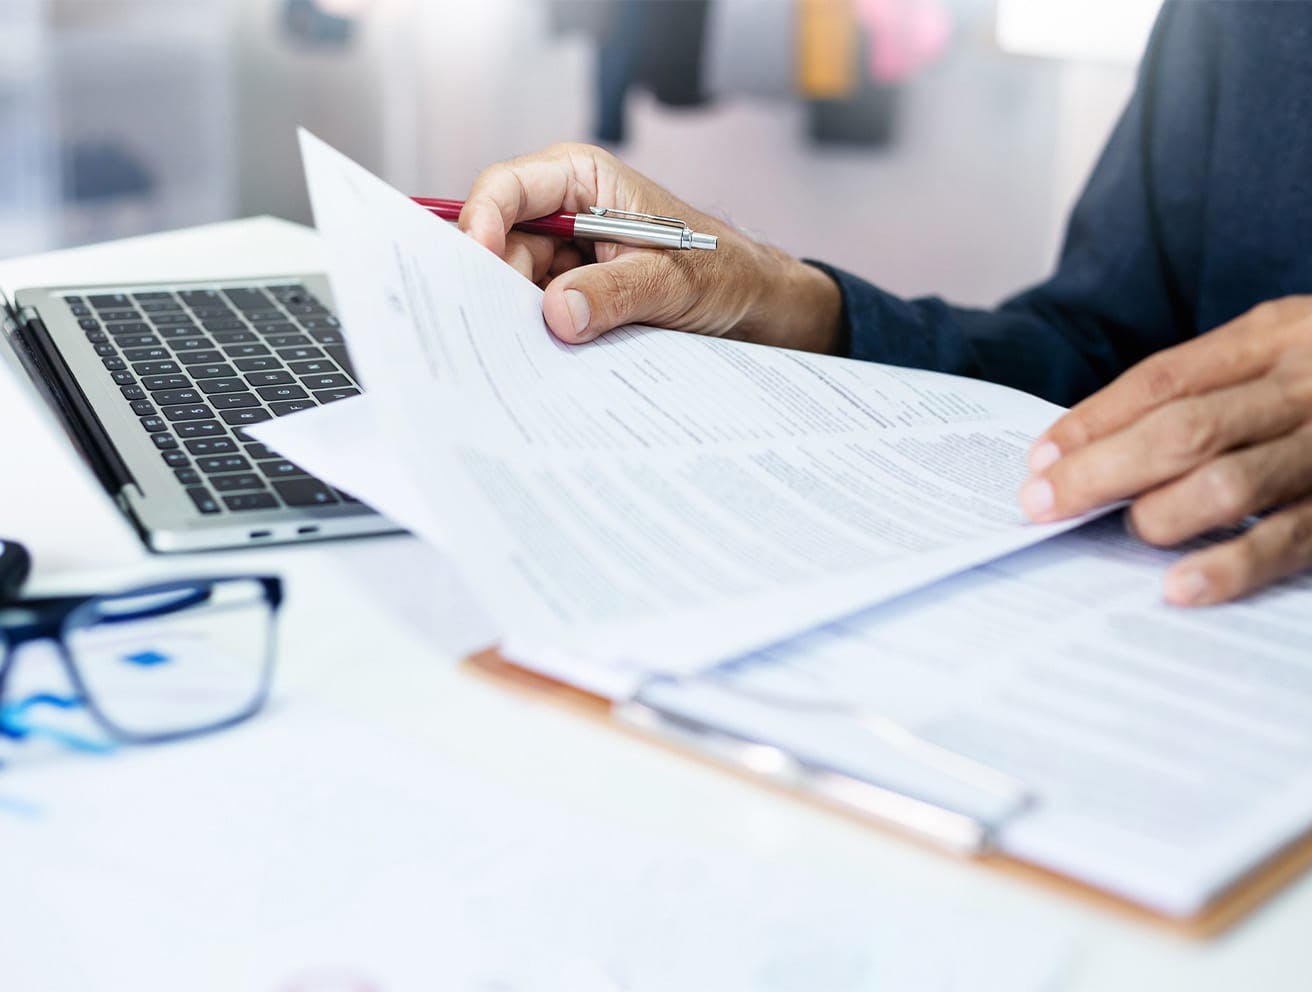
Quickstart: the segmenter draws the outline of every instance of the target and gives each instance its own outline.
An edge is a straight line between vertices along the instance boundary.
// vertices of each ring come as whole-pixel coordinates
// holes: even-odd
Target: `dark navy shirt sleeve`
[[[1136,88],[1072,214],[1057,269],[1048,280],[991,310],[955,307],[936,297],[905,300],[825,263],[812,262],[836,280],[842,292],[848,354],[854,358],[944,371],[1001,382],[1068,406],[1100,388],[1144,356],[1197,334],[1186,284],[1191,277],[1190,253],[1202,234],[1199,217],[1211,138],[1207,102],[1216,66],[1210,58],[1216,32],[1205,3],[1168,3],[1160,16],[1139,72]],[[1169,178],[1167,199],[1158,192]]]

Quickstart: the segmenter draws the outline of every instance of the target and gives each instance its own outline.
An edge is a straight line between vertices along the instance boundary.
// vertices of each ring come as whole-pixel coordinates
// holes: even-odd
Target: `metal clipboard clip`
[[[995,768],[926,739],[903,724],[865,707],[797,698],[703,678],[680,679],[662,676],[646,680],[633,695],[615,707],[614,717],[630,726],[675,742],[712,757],[736,769],[813,796],[962,854],[983,855],[995,849],[999,829],[1037,804],[1035,793],[1024,783]],[[964,785],[998,799],[1001,810],[989,817],[949,806],[909,790],[874,781],[790,753],[783,747],[679,711],[676,707],[653,698],[658,687],[695,685],[724,692],[749,702],[796,714],[849,720],[896,751]]]

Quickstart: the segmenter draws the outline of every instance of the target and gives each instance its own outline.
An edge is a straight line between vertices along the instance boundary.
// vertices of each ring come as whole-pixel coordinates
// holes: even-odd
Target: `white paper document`
[[[379,435],[408,466],[455,563],[506,635],[506,653],[529,658],[546,652],[638,670],[693,671],[1046,538],[1069,525],[1026,526],[1015,503],[1026,446],[1061,410],[1022,393],[970,380],[638,327],[624,328],[586,346],[568,346],[551,337],[541,315],[541,291],[477,244],[306,133],[302,146],[317,225],[325,240],[334,295],[348,343],[379,420]]]
[[[1305,575],[1239,603],[1191,611],[1172,607],[1161,600],[1161,575],[1179,552],[1157,551],[1126,535],[1118,518],[1109,518],[726,666],[712,675],[734,688],[795,701],[832,700],[894,718],[935,743],[1005,772],[1032,790],[1034,806],[1002,828],[1003,849],[1174,915],[1191,915],[1259,862],[1308,830],[1312,815],[1312,579]],[[849,719],[803,716],[705,685],[662,689],[654,697],[677,711],[878,782],[906,774],[902,761]],[[922,764],[905,787],[922,795],[962,790]]]

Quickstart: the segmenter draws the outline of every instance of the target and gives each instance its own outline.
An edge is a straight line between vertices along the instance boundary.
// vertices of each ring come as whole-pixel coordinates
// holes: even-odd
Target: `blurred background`
[[[1126,99],[1159,0],[0,0],[0,257],[254,214],[310,220],[293,133],[302,124],[405,191],[460,197],[483,165],[565,139],[602,142],[685,199],[799,255],[824,258],[903,294],[939,293],[961,303],[989,304],[1044,275],[1056,254],[1066,214]]]

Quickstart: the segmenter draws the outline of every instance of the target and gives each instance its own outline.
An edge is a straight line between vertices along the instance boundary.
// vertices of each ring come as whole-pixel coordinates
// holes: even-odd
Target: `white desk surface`
[[[431,555],[412,537],[392,537],[218,554],[151,557],[58,435],[34,418],[26,398],[0,384],[4,460],[0,499],[0,533],[26,542],[36,563],[29,591],[48,592],[98,587],[92,583],[174,574],[271,569],[285,575],[289,594],[284,616],[278,690],[285,695],[327,701],[384,724],[437,762],[454,762],[533,794],[544,792],[619,821],[643,825],[848,877],[877,891],[1066,930],[1073,935],[1074,959],[1062,987],[1073,990],[1306,989],[1312,980],[1312,877],[1301,880],[1222,938],[1204,944],[1136,923],[1058,893],[928,851],[754,786],[558,709],[505,692],[457,669],[452,626],[464,611],[455,588]],[[313,231],[271,218],[257,218],[0,263],[0,285],[6,289],[88,282],[230,277],[317,271],[320,257]],[[432,582],[389,588],[387,576],[429,574]]]

